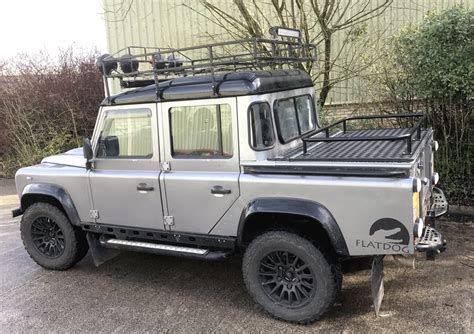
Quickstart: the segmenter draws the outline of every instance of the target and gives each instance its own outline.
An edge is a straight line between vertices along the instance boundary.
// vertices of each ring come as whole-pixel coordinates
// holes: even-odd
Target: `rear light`
[[[422,188],[422,183],[421,179],[417,178],[413,178],[413,193],[412,197],[413,213],[413,220],[415,223],[415,225],[420,216],[420,192]]]
[[[414,224],[414,236],[417,238],[421,238],[423,233],[424,226],[424,222],[422,218],[417,218]]]
[[[421,191],[422,187],[422,183],[421,179],[418,178],[414,178],[413,181],[413,192],[415,193],[419,193]]]

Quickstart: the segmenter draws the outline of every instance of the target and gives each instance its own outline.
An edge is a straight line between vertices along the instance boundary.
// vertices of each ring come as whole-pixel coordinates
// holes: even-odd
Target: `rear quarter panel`
[[[257,175],[242,174],[240,179],[241,197],[221,220],[211,233],[221,235],[237,235],[237,222],[241,212],[251,200],[261,197],[283,197],[304,199],[319,203],[326,207],[334,217],[342,233],[351,256],[364,255],[414,253],[413,238],[413,220],[412,179],[339,177],[317,176]]]

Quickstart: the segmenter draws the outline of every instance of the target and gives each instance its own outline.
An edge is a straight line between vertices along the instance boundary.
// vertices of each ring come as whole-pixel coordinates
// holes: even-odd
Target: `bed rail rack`
[[[342,119],[308,134],[302,138],[304,155],[308,153],[308,143],[327,142],[343,142],[366,141],[406,141],[406,149],[405,154],[412,154],[412,141],[421,139],[422,126],[424,123],[426,128],[427,116],[422,113],[408,113],[406,114],[380,115],[352,116]],[[393,136],[364,136],[350,137],[330,136],[331,129],[342,124],[342,131],[344,134],[348,132],[347,126],[350,121],[359,120],[373,120],[376,119],[413,119],[414,125],[408,129],[406,133]],[[323,132],[325,136],[315,136]]]

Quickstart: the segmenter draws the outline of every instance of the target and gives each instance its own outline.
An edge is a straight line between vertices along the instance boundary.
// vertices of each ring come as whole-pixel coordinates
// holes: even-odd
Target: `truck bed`
[[[413,139],[411,153],[407,153],[407,145],[405,140],[397,140],[389,141],[385,140],[369,141],[335,141],[319,142],[309,145],[305,154],[301,147],[273,160],[280,161],[326,161],[349,162],[409,162],[414,160],[419,146],[423,141],[428,132],[426,129],[421,129],[421,140]],[[393,128],[389,129],[350,130],[333,134],[329,138],[347,138],[368,137],[378,137],[401,136],[409,133],[410,128]]]

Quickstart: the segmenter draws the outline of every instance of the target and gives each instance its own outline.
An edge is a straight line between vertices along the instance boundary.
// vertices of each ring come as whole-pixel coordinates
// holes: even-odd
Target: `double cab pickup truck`
[[[315,90],[311,78],[304,70],[315,58],[315,45],[302,43],[297,30],[274,27],[270,38],[256,38],[177,49],[133,47],[99,57],[96,64],[104,79],[106,95],[99,109],[95,129],[91,139],[85,139],[83,147],[43,159],[40,164],[20,169],[15,176],[21,207],[13,211],[13,216],[21,216],[21,235],[25,248],[33,260],[48,270],[64,270],[73,266],[90,251],[95,264],[99,265],[122,251],[132,251],[181,256],[201,260],[217,260],[241,253],[243,280],[254,301],[274,317],[296,323],[309,323],[321,317],[334,303],[342,284],[341,261],[355,257],[372,257],[372,293],[377,313],[383,294],[383,256],[388,255],[414,256],[415,252],[425,252],[430,259],[445,249],[446,242],[435,228],[434,219],[447,211],[447,203],[442,191],[435,187],[439,178],[434,170],[433,155],[438,147],[424,115],[416,113],[349,117],[324,127],[320,125],[315,100]],[[124,90],[110,94],[119,85]]]

